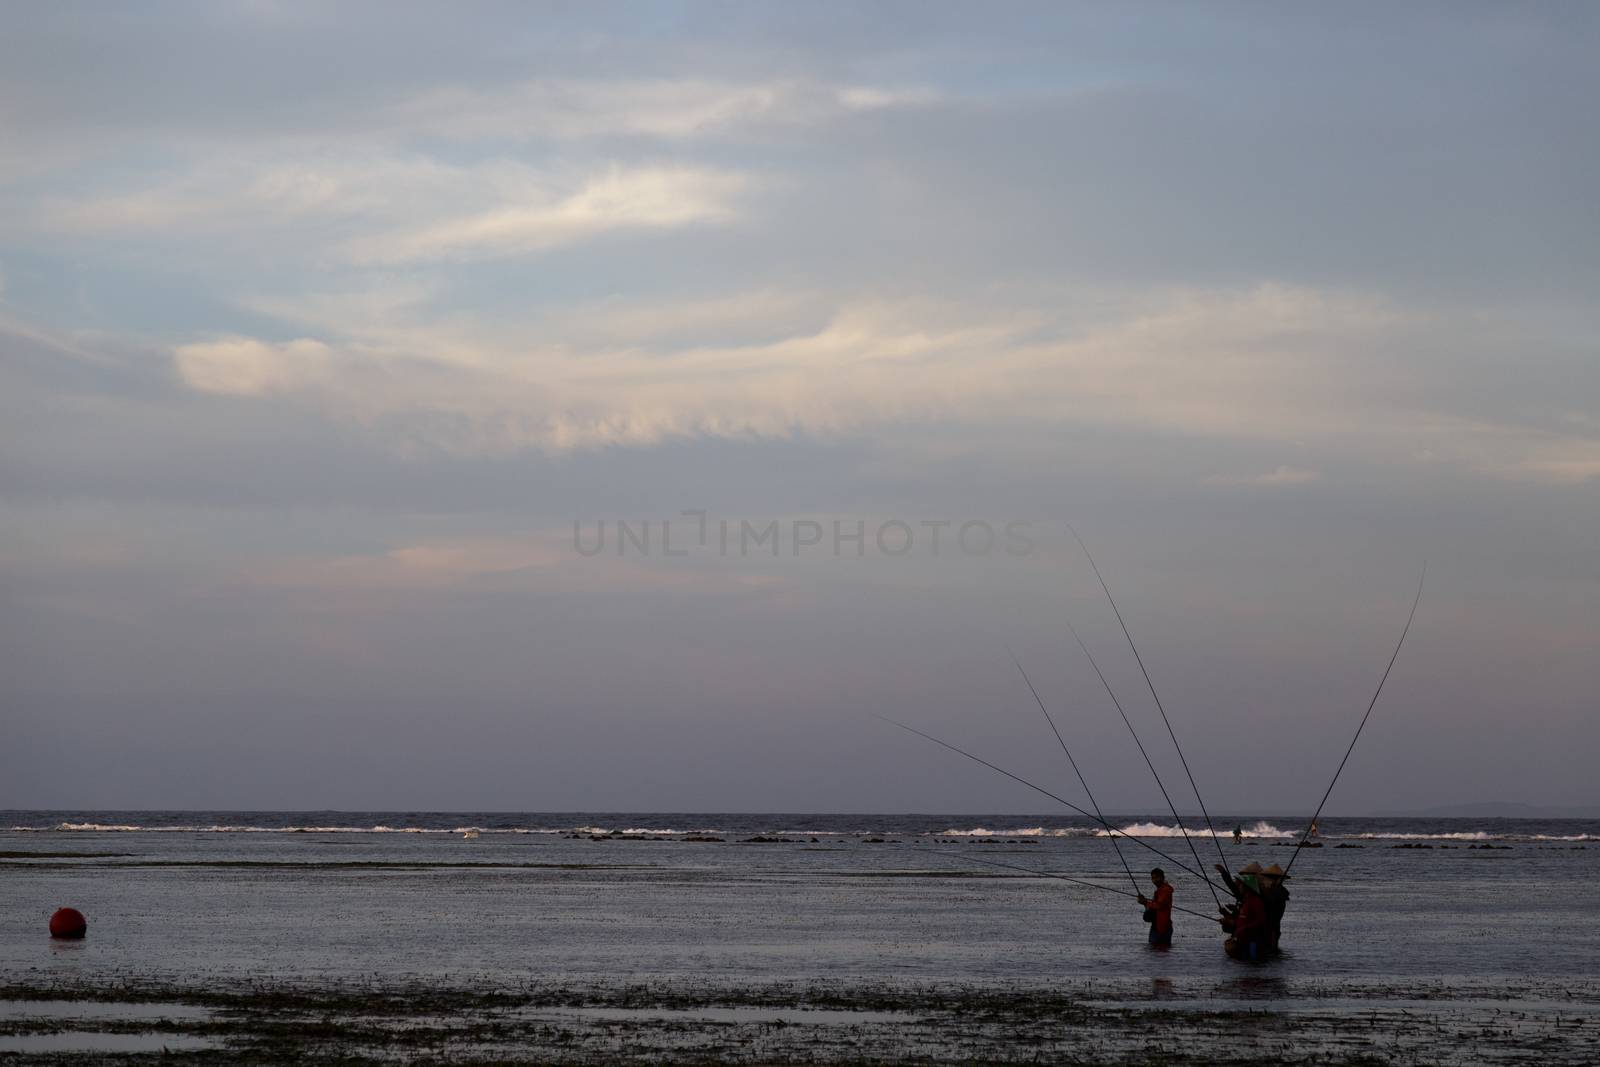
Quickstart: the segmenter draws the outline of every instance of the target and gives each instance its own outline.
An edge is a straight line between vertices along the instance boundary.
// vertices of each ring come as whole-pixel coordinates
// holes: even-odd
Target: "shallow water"
[[[190,1035],[154,1033],[112,1033],[93,1031],[60,1031],[58,1032],[0,1036],[0,1052],[30,1053],[127,1053],[204,1050],[216,1047],[216,1043],[207,1039]]]
[[[105,1022],[127,1022],[157,1020],[207,1020],[214,1014],[210,1009],[201,1006],[170,1002],[113,1002],[78,1000],[31,1000],[9,999],[0,1001],[0,1022],[41,1019],[65,1023],[88,1021]]]
[[[10,977],[128,972],[182,982],[216,977],[409,975],[505,978],[890,978],[985,979],[1078,976],[1226,979],[1241,969],[1222,956],[1215,926],[1184,914],[1171,952],[1150,952],[1134,900],[1056,880],[978,865],[977,859],[1045,869],[1130,892],[1110,843],[1081,821],[991,816],[489,816],[171,813],[164,825],[262,827],[250,831],[49,829],[61,825],[148,825],[162,821],[149,813],[7,813],[0,834],[9,903],[0,921],[0,972]],[[1562,820],[1515,826],[1369,819],[1339,838],[1365,847],[1307,850],[1295,866],[1284,941],[1291,955],[1257,970],[1290,983],[1322,979],[1493,978],[1591,974],[1600,933],[1573,908],[1600,874],[1600,850],[1550,843],[1593,833],[1596,824]],[[1436,846],[1495,830],[1510,849],[1393,849],[1370,834],[1433,834]],[[1174,873],[1178,904],[1209,914],[1215,907],[1203,882],[1124,842],[1137,871],[1156,861]],[[86,912],[90,935],[79,943],[52,941],[43,933],[49,913],[64,904]],[[1228,851],[1231,861],[1287,862],[1294,849],[1256,838]],[[658,839],[569,837],[558,831],[577,827],[651,830]],[[969,833],[974,828],[1059,831],[997,842]],[[442,830],[479,825],[484,833],[358,831],[378,825]],[[1194,866],[1181,839],[1149,842]],[[540,825],[543,832],[492,832],[496,823]],[[346,826],[338,831],[283,831],[278,825]],[[716,842],[686,840],[689,829],[724,837]],[[791,843],[750,843],[757,836],[787,836]]]
[[[220,1033],[221,1055],[293,1061],[305,1055],[557,1058],[580,1062],[904,1061],[907,1057],[1004,1061],[1048,1053],[1104,1060],[1202,1062],[1250,1051],[1283,1059],[1286,1040],[1310,1060],[1378,1055],[1393,1062],[1448,1062],[1466,1046],[1483,1062],[1590,1063],[1600,1057],[1600,983],[1592,975],[1600,934],[1581,911],[1600,870],[1599,823],[1571,821],[1325,820],[1323,848],[1304,851],[1294,866],[1283,958],[1256,967],[1227,960],[1213,922],[1180,913],[1173,949],[1153,952],[1113,844],[1084,820],[997,816],[0,812],[0,862],[8,906],[0,916],[0,979],[16,996],[85,995],[119,1004],[51,1006],[64,1035],[0,1007],[8,1049],[157,1050]],[[1215,907],[1185,842],[1156,817],[1126,816],[1168,860],[1123,842],[1136,871],[1160,862],[1173,876],[1179,905],[1209,914]],[[1228,818],[1256,836],[1226,847],[1231,862],[1289,863],[1288,818]],[[127,1003],[129,996],[198,1001],[220,1008],[212,1019],[162,1016],[167,1033],[128,1033],[176,1006]],[[49,939],[48,915],[64,904],[86,912],[90,931],[82,942]],[[303,1021],[339,1017],[335,1047],[297,1045]],[[512,991],[496,1007],[450,1007],[451,992]],[[1094,884],[1079,885],[993,865],[1046,870]],[[1195,841],[1203,861],[1215,859],[1214,844]]]

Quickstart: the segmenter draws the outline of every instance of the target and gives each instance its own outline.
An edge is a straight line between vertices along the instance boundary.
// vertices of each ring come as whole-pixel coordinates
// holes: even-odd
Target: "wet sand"
[[[1262,1056],[1284,1064],[1594,1063],[1600,1056],[1600,982],[1530,981],[1513,990],[1447,982],[1388,985],[1336,982],[1296,993],[1266,967],[1221,982],[1143,981],[959,984],[873,981],[726,986],[694,982],[540,984],[494,989],[440,984],[234,982],[197,989],[131,977],[93,983],[13,983],[0,988],[0,1051],[16,1063],[134,1062],[160,1054],[162,1062],[491,1063],[495,1062],[724,1064],[991,1063],[1199,1064]]]

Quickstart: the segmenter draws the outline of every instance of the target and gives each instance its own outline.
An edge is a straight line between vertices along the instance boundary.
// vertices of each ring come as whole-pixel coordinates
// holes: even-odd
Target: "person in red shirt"
[[[1172,913],[1174,890],[1166,881],[1162,868],[1154,868],[1149,875],[1155,888],[1152,897],[1138,896],[1138,901],[1146,910],[1146,917],[1150,925],[1148,939],[1150,946],[1163,948],[1171,946],[1173,935]]]
[[[1262,886],[1257,877],[1263,872],[1258,863],[1252,863],[1240,871],[1237,879],[1230,878],[1223,872],[1225,881],[1238,898],[1238,903],[1232,915],[1225,919],[1223,926],[1225,931],[1231,934],[1225,944],[1225,951],[1232,958],[1250,961],[1264,960],[1272,949],[1272,937]]]

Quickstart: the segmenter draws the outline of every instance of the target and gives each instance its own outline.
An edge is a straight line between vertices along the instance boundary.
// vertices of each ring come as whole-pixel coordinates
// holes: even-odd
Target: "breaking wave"
[[[676,836],[695,835],[714,835],[729,832],[712,828],[696,829],[646,828],[639,827],[621,828],[612,828],[596,826],[579,826],[568,832],[589,835],[609,835],[613,834],[626,835]]]
[[[651,836],[695,836],[746,833],[751,831],[713,828],[615,827],[592,825],[553,827],[489,827],[478,825],[447,827],[393,826],[385,824],[367,825],[294,825],[272,826],[233,824],[168,824],[152,825],[90,822],[61,822],[46,826],[14,825],[8,828],[13,832],[284,834],[381,834],[458,835],[471,832],[481,835],[557,835],[561,834]],[[862,835],[887,831],[789,830],[768,830],[761,833],[815,836],[845,836],[853,833]]]
[[[1600,839],[1600,835],[1585,834],[1557,835],[1537,833],[1491,832],[1484,831],[1411,833],[1393,832],[1366,832],[1341,835],[1352,839],[1385,840],[1499,841],[1504,840],[1563,842],[1585,842]]]
[[[49,827],[27,826],[11,826],[11,831],[18,832],[186,833],[274,833],[367,834],[461,834],[469,831],[484,834],[555,834],[569,831],[561,829],[523,828],[494,828],[463,826],[453,828],[375,825],[369,826],[311,825],[268,826],[211,824],[149,825],[63,822]]]
[[[947,837],[1071,837],[1094,836],[1097,831],[1091,828],[1059,828],[1049,829],[1042,827],[1014,828],[1010,829],[992,829],[981,827],[966,829],[950,828],[938,832],[932,836]]]
[[[1517,835],[1492,834],[1485,831],[1468,831],[1464,832],[1424,832],[1410,833],[1398,832],[1364,832],[1341,835],[1350,839],[1367,840],[1444,840],[1483,841],[1494,840]]]
[[[566,823],[556,815],[533,815],[524,821],[471,813],[458,824],[445,815],[411,812],[384,820],[381,813],[362,813],[344,822],[320,812],[299,823],[290,812],[278,823],[270,812],[250,813],[246,816],[193,821],[122,821],[109,811],[103,819],[86,812],[62,821],[60,812],[32,824],[10,825],[10,832],[30,833],[310,835],[539,836],[718,837],[736,841],[754,835],[842,840],[888,835],[953,840],[1016,838],[1037,840],[1111,837],[1113,831],[1081,821],[1075,826],[1028,825],[980,816],[967,823],[926,816],[800,816],[794,818],[719,813],[704,818],[721,826],[705,826],[697,816],[663,818],[662,824],[651,825],[647,812],[624,815],[612,822],[584,812]],[[1340,825],[1325,828],[1319,839],[1330,842],[1521,842],[1578,845],[1600,839],[1592,819],[1586,826],[1528,820],[1517,826],[1475,825],[1466,820],[1406,820],[1398,819],[1339,820]],[[1177,838],[1185,829],[1154,817],[1145,819],[1123,817],[1116,833],[1143,838]],[[1240,826],[1242,838],[1292,843],[1302,828],[1286,829],[1264,818]],[[1186,825],[1189,836],[1210,836],[1199,819]],[[1231,839],[1232,820],[1217,827],[1219,838]]]
[[[1127,836],[1140,837],[1176,837],[1204,835],[1209,836],[1209,832],[1202,826],[1197,830],[1195,826],[1184,827],[1148,822],[1137,822],[1120,828],[1119,832]],[[1293,838],[1296,833],[1284,830],[1264,821],[1259,821],[1250,826],[1241,828],[1241,836],[1248,838]],[[1097,836],[1112,836],[1112,830],[1098,829],[1092,832]],[[1218,836],[1231,836],[1231,831],[1218,830]]]

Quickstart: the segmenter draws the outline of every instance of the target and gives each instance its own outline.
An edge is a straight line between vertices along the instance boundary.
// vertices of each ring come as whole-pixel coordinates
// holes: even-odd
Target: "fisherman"
[[[1214,870],[1222,876],[1222,885],[1227,885],[1227,891],[1233,894],[1236,901],[1246,895],[1238,883],[1222,864],[1211,864]],[[1239,871],[1240,875],[1259,875],[1262,865],[1252,861]]]
[[[1231,878],[1221,864],[1215,865],[1228,888],[1239,899],[1236,907],[1224,910],[1223,929],[1231,935],[1225,943],[1225,951],[1232,958],[1253,962],[1263,960],[1269,955],[1271,944],[1267,911],[1258,877],[1264,872],[1258,863],[1252,862],[1238,872],[1238,879]]]
[[[1280,951],[1281,922],[1288,903],[1290,894],[1283,884],[1284,880],[1289,877],[1278,864],[1274,863],[1263,870],[1258,877],[1262,891],[1262,897],[1267,919],[1270,951],[1275,954]]]
[[[1140,905],[1144,907],[1146,921],[1150,923],[1148,942],[1152,947],[1165,948],[1171,946],[1173,935],[1173,924],[1172,915],[1174,888],[1166,881],[1164,870],[1158,867],[1151,870],[1150,879],[1155,889],[1150,899],[1141,894],[1137,898]]]
[[[1233,831],[1233,843],[1237,846],[1243,844],[1243,836],[1242,825],[1236,825]]]

